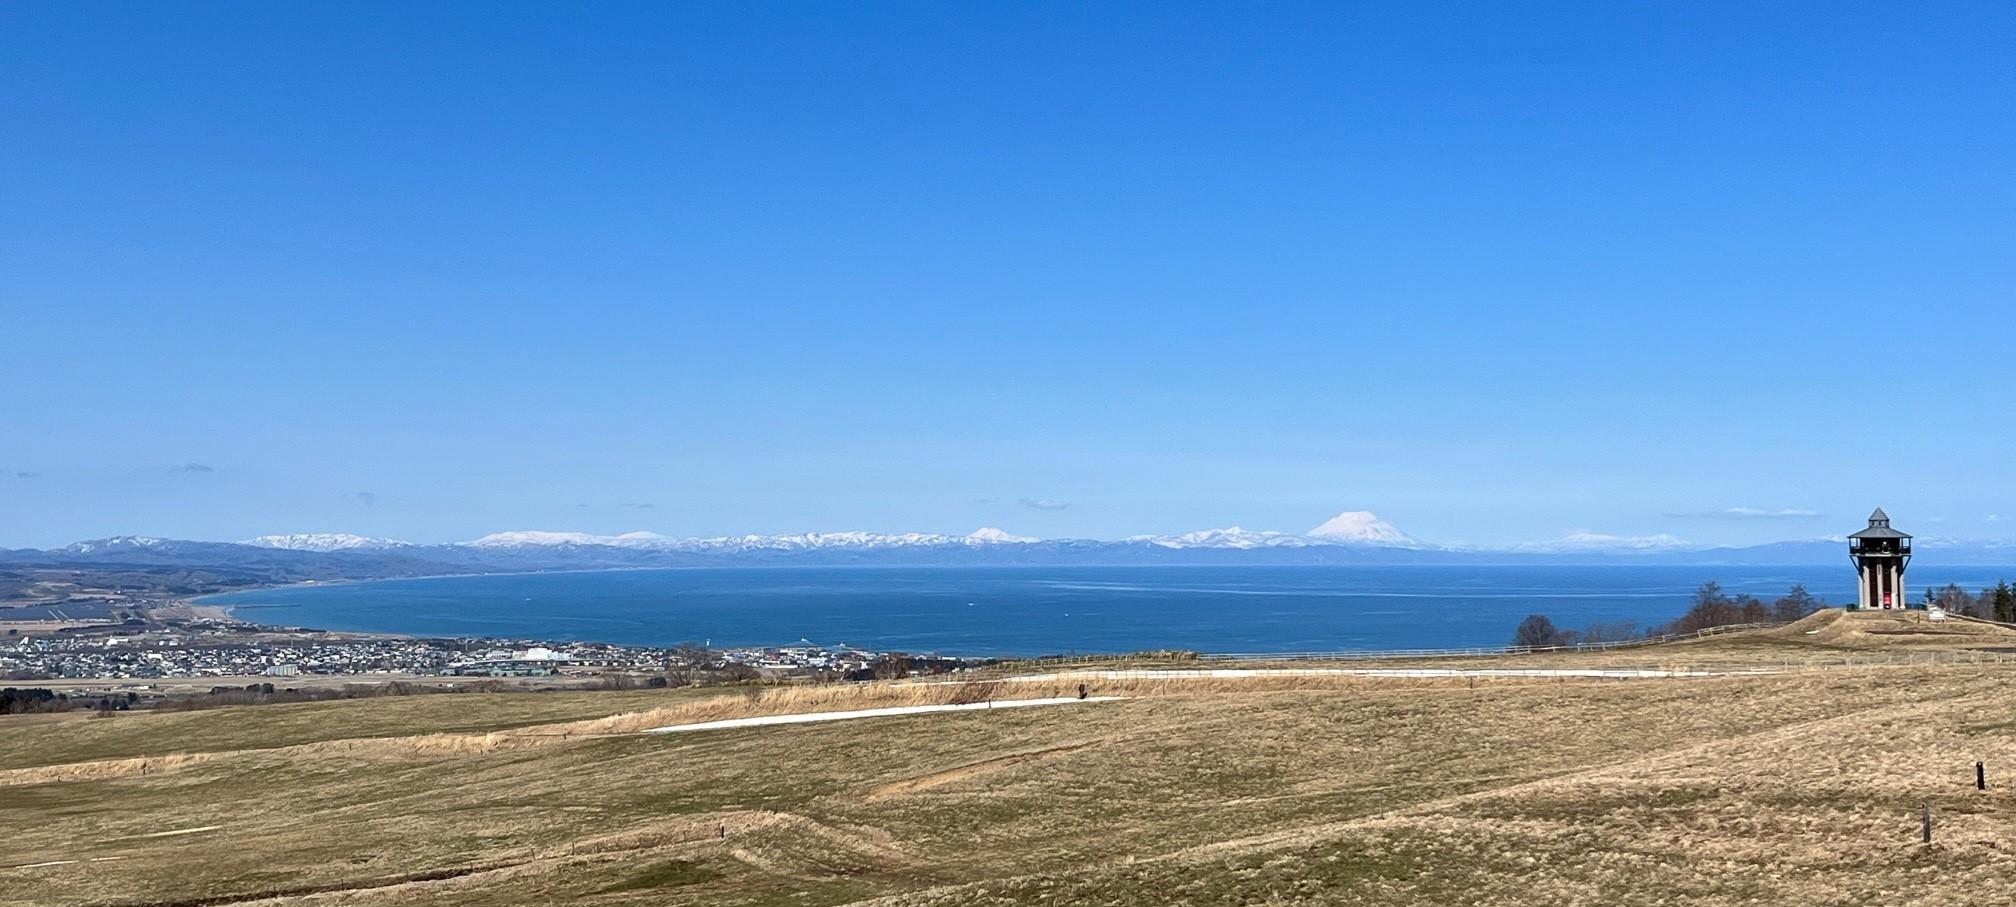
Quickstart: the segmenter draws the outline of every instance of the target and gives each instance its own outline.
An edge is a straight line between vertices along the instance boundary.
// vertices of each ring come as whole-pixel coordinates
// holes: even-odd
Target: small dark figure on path
[[[1082,683],[1078,685],[1078,699],[1082,700],[1086,699],[1088,694],[1086,685]]]

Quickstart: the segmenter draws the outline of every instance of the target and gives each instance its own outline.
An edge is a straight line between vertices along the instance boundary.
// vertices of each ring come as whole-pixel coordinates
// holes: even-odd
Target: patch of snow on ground
[[[645,733],[670,733],[793,724],[943,712],[987,710],[1063,704],[1117,701],[1123,697],[1104,696],[1080,699],[1072,697],[996,701],[965,704],[893,707],[843,711],[806,713],[719,720],[646,729]]]

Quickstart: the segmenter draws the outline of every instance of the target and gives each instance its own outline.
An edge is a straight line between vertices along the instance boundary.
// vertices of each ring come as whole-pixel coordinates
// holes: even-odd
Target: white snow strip
[[[1777,673],[1771,670],[1738,670],[1724,671],[1645,669],[1464,669],[1442,668],[1285,668],[1281,669],[1154,669],[1132,670],[1114,669],[1058,672],[1007,677],[1004,682],[1049,682],[1081,678],[1104,679],[1186,679],[1257,678],[1291,676],[1352,676],[1398,678],[1496,677],[1654,678],[1734,676]]]
[[[1082,699],[1067,697],[998,701],[963,704],[893,707],[843,711],[806,713],[731,719],[676,725],[647,729],[644,733],[670,733],[807,723],[942,712],[986,710],[1065,704],[1115,701],[1124,697],[1099,696]]]
[[[218,830],[225,826],[219,825],[211,825],[143,834],[134,837],[141,838],[155,838],[179,836]]]
[[[87,861],[72,859],[55,860],[26,864],[20,864],[8,867],[0,867],[0,869],[31,869],[76,864]],[[88,862],[105,862],[125,859],[114,855],[113,857],[97,857],[89,858]]]

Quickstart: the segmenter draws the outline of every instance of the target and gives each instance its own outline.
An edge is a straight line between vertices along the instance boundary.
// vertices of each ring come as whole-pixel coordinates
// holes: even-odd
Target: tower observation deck
[[[1858,607],[1862,609],[1900,609],[1906,607],[1904,573],[1911,556],[1911,536],[1893,528],[1887,515],[1880,507],[1870,515],[1867,528],[1848,536],[1850,557],[1858,569]]]

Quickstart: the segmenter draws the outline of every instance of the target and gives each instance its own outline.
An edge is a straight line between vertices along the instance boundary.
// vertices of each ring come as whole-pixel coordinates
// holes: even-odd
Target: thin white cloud
[[[1025,498],[1020,498],[1019,503],[1026,508],[1048,511],[1061,511],[1072,507],[1072,502],[1043,499]]]
[[[1774,520],[1808,519],[1820,517],[1824,515],[1814,510],[1790,508],[1772,509],[1738,506],[1711,511],[1668,513],[1666,517],[1681,519]]]
[[[1681,549],[1693,547],[1688,541],[1669,534],[1630,536],[1576,529],[1555,540],[1521,544],[1512,547],[1514,551],[1550,552],[1652,551]]]
[[[1589,547],[1621,547],[1637,549],[1683,547],[1689,544],[1684,540],[1665,533],[1641,536],[1626,536],[1581,530],[1567,534],[1560,541],[1566,544]]]

